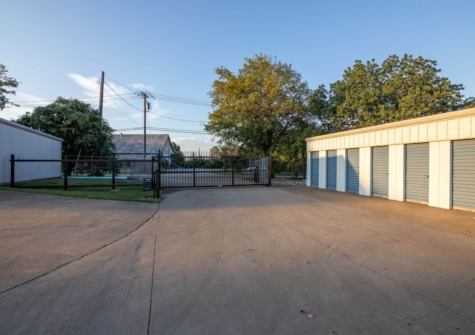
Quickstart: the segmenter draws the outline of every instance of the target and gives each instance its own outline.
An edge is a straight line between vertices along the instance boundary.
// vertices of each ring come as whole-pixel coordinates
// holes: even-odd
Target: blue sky
[[[257,0],[223,1],[41,1],[3,0],[0,6],[2,39],[0,50],[0,63],[6,65],[10,75],[21,82],[15,101],[37,101],[52,100],[59,96],[70,98],[96,97],[97,86],[96,81],[102,70],[107,74],[106,81],[120,94],[134,93],[137,87],[144,87],[157,94],[209,101],[208,93],[216,76],[213,69],[221,65],[235,71],[243,64],[244,58],[260,53],[275,55],[279,60],[291,64],[314,89],[320,84],[326,85],[341,78],[344,69],[352,65],[356,59],[367,60],[374,58],[379,62],[392,54],[402,55],[406,53],[437,60],[442,73],[454,83],[464,83],[466,96],[475,96],[475,0],[352,1],[261,1]],[[151,111],[165,116],[196,121],[206,120],[209,107],[155,100]],[[110,102],[105,108],[104,115],[115,129],[140,126],[143,117],[138,110],[122,102]],[[212,146],[211,137],[206,135],[169,132],[172,140],[176,140],[186,150],[205,150]],[[203,130],[201,122],[185,122],[168,119],[149,114],[149,126],[178,129]],[[24,104],[19,108],[8,108],[0,112],[0,118],[14,118],[42,102]],[[140,100],[130,100],[131,105],[142,108]]]

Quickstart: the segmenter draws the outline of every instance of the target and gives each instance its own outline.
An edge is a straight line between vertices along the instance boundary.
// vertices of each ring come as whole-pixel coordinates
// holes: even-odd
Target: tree
[[[231,156],[235,156],[239,155],[239,147],[231,145],[229,145],[223,144],[225,145],[213,146],[210,150],[210,155],[213,156],[226,157]]]
[[[18,87],[19,83],[13,78],[6,75],[8,71],[5,66],[5,65],[0,64],[0,110],[3,110],[6,106],[7,105],[11,105],[19,107],[19,105],[14,103],[10,102],[6,95],[9,94],[16,95],[16,91],[14,90],[9,90],[9,88],[14,88]]]
[[[112,135],[113,129],[108,125],[107,121],[102,120],[97,110],[92,108],[91,105],[74,99],[66,99],[59,97],[55,102],[43,107],[36,107],[32,113],[28,112],[18,118],[15,122],[36,129],[63,139],[62,150],[63,155],[77,155],[79,154],[89,156],[93,155],[98,156],[109,156],[114,152],[115,146],[112,140]]]
[[[173,157],[172,158],[172,163],[179,165],[183,165],[184,163],[184,155],[180,147],[177,143],[173,142],[171,143],[172,147],[175,153]]]
[[[345,70],[343,79],[331,84],[329,95],[328,106],[320,116],[323,123],[331,125],[332,131],[358,128],[447,112],[467,108],[475,104],[473,98],[464,100],[461,91],[465,88],[460,84],[452,84],[449,79],[439,76],[440,69],[436,69],[437,61],[406,55],[401,59],[394,55],[389,57],[380,65],[376,63],[374,59],[365,63],[358,60],[353,67]]]
[[[262,154],[267,153],[272,150],[279,139],[314,122],[314,118],[308,102],[312,92],[299,74],[290,65],[277,61],[275,57],[260,54],[252,58],[246,58],[243,67],[235,74],[223,67],[219,67],[215,71],[219,78],[213,82],[213,90],[209,93],[214,109],[209,115],[209,122],[204,128],[210,133],[219,138],[218,143],[233,146],[238,146],[244,151]]]

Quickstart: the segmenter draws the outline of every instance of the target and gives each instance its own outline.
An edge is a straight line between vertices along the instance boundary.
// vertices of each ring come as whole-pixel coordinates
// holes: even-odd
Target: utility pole
[[[104,86],[104,71],[102,71],[101,79],[100,84],[100,89],[99,106],[99,113],[102,120],[103,117],[103,104]]]
[[[147,98],[155,98],[151,93],[144,91],[138,91],[136,92],[137,96],[142,97],[144,100],[144,128],[143,126],[144,132],[144,159],[146,159],[146,118],[146,114],[148,107]]]

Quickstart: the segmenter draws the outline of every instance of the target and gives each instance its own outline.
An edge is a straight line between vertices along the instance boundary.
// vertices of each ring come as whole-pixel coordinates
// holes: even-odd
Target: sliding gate
[[[158,159],[160,163],[158,171],[156,171],[156,181],[160,189],[195,188],[249,187],[258,186],[271,186],[271,157],[222,156],[206,156],[198,154],[192,154],[187,156],[163,156],[159,155]]]

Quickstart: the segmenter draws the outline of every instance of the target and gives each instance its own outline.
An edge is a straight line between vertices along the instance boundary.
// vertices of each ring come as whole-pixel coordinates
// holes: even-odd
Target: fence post
[[[154,164],[155,158],[152,154],[151,161],[151,174],[152,188],[154,195],[154,199],[155,197],[156,181],[156,177],[154,171]]]
[[[62,157],[67,159],[63,162],[65,163],[64,168],[64,190],[67,190],[68,188],[68,167],[67,156]]]
[[[269,188],[271,186],[272,170],[272,154],[273,153],[269,152],[269,161],[268,166],[269,170],[268,175],[269,177],[268,184]]]
[[[116,174],[115,167],[115,154],[113,154],[112,169],[112,190],[115,190],[115,178]]]
[[[159,149],[158,172],[158,177],[157,175],[158,180],[156,188],[157,188],[157,198],[160,198],[161,180],[161,150]]]
[[[231,157],[232,171],[232,186],[234,186],[234,157]]]
[[[15,156],[13,155],[11,155],[11,161],[10,159],[11,164],[11,168],[10,183],[10,187],[13,188],[15,187],[14,182],[15,184]]]
[[[193,151],[193,187],[196,187],[196,179],[195,164],[195,154]]]

